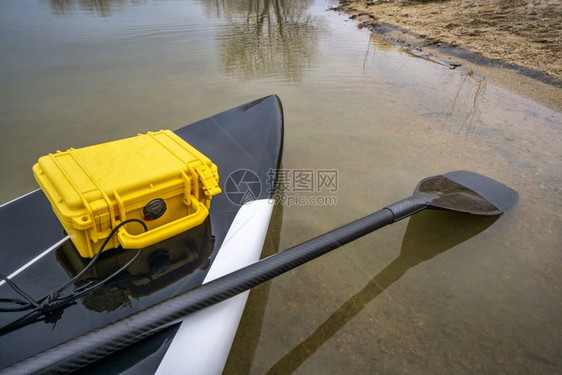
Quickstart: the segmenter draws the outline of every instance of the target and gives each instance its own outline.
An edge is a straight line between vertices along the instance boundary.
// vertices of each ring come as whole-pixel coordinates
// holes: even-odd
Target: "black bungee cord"
[[[112,238],[122,226],[132,222],[136,222],[141,224],[145,232],[149,229],[142,220],[133,218],[125,220],[117,225],[110,233],[104,241],[96,254],[84,268],[80,272],[58,289],[53,290],[47,295],[37,300],[34,299],[18,287],[14,282],[4,275],[0,274],[0,278],[18,294],[24,299],[0,299],[0,303],[11,303],[19,306],[11,307],[0,307],[0,312],[15,312],[31,310],[25,315],[12,322],[0,327],[0,335],[3,335],[31,322],[48,318],[54,311],[68,305],[72,304],[77,299],[103,286],[112,279],[131,265],[139,256],[141,252],[140,250],[124,265],[116,271],[101,281],[95,283],[91,281],[87,281],[84,285],[76,286],[75,284],[81,276],[85,274],[95,263],[99,258],[104,249]]]

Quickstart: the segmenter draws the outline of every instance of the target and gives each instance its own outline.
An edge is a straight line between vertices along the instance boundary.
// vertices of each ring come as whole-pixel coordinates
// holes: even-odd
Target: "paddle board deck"
[[[0,335],[0,368],[5,368],[66,341],[134,313],[257,260],[261,251],[273,205],[270,200],[275,182],[275,172],[281,163],[283,134],[283,116],[280,101],[276,96],[269,96],[235,108],[179,129],[176,133],[211,159],[218,166],[222,193],[213,198],[209,216],[204,223],[189,231],[142,250],[138,259],[116,278],[103,287],[77,300],[72,304]],[[50,204],[41,191],[37,190],[0,207],[0,273],[7,276],[34,298],[39,298],[62,286],[84,268],[88,261],[79,256],[52,211]],[[193,315],[185,320],[86,368],[90,372],[117,373],[165,373],[189,366],[199,372],[213,373],[222,372],[247,296],[242,295]],[[131,259],[135,251],[115,250],[103,254],[92,269],[81,277],[92,282],[103,279]],[[0,312],[0,327],[22,317],[23,312]],[[0,298],[19,298],[3,281],[0,287]]]

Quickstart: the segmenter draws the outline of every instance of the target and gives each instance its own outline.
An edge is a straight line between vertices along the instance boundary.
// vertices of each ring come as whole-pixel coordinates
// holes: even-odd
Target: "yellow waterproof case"
[[[81,256],[91,258],[97,253],[102,243],[119,223],[132,218],[143,220],[149,229],[145,232],[140,224],[132,222],[122,226],[109,242],[104,250],[121,246],[125,248],[142,248],[179,234],[202,223],[207,216],[212,196],[220,193],[217,167],[208,158],[171,131],[162,130],[120,140],[78,149],[71,149],[41,157],[33,167],[34,176],[51,203],[53,209]]]

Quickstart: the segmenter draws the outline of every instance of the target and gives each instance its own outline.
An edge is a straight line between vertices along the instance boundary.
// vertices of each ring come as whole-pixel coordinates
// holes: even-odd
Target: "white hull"
[[[157,371],[158,375],[177,374],[221,374],[223,370],[243,312],[249,292],[245,292],[232,298],[188,316],[183,321]],[[212,266],[203,283],[205,283],[244,267],[259,260],[274,205],[272,200],[257,200],[246,204],[241,208],[233,222]]]

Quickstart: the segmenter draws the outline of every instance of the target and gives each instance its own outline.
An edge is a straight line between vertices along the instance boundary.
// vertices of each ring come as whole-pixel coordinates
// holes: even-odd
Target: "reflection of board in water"
[[[159,243],[143,249],[138,259],[119,275],[105,285],[84,297],[83,304],[87,309],[98,312],[107,311],[113,311],[121,307],[130,305],[130,298],[137,299],[151,294],[168,286],[181,279],[184,283],[196,269],[206,270],[210,263],[210,258],[214,245],[214,238],[212,234],[210,221],[207,217],[204,223],[186,232]],[[97,283],[115,272],[126,264],[135,255],[136,251],[118,249],[114,251],[103,253],[96,262],[78,281],[83,283],[90,282]],[[69,277],[75,277],[91,260],[80,257],[72,242],[67,240],[56,252],[56,258]]]

